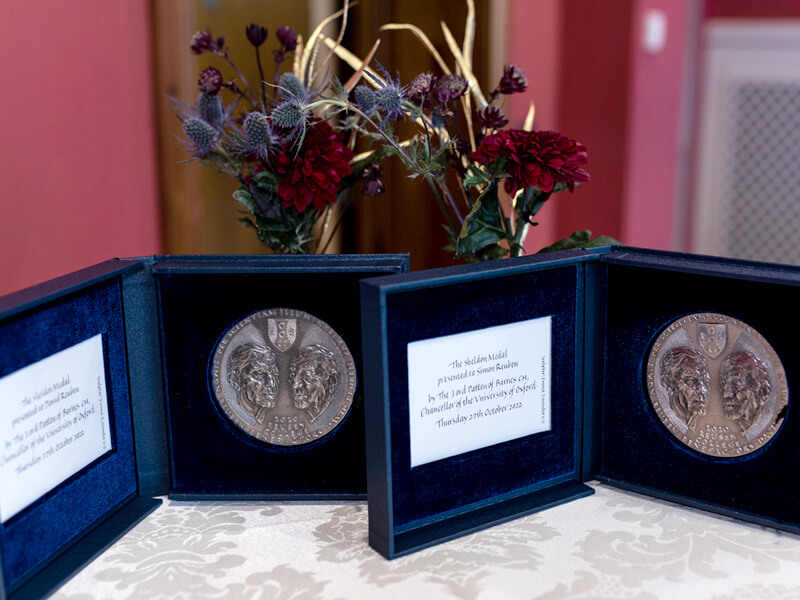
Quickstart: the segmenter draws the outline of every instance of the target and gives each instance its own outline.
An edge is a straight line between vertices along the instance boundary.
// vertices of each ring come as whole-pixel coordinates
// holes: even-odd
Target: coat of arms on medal
[[[297,326],[296,319],[269,319],[268,324],[268,334],[270,340],[279,351],[284,352],[293,346],[296,338]]]
[[[698,323],[697,330],[699,346],[713,359],[720,355],[725,348],[727,343],[727,326],[723,323]]]

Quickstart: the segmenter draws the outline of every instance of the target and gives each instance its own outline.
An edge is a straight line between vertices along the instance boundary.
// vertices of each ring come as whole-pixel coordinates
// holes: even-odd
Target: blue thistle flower
[[[287,72],[282,74],[279,80],[279,87],[282,99],[290,99],[305,100],[307,93],[300,79],[291,72]]]
[[[191,142],[195,147],[198,153],[205,154],[218,142],[218,133],[210,124],[203,120],[196,118],[190,118],[185,120],[183,125],[185,133]]]
[[[198,113],[200,118],[207,123],[215,127],[222,127],[225,118],[222,101],[220,95],[213,95],[201,92],[198,98]]]
[[[375,92],[375,108],[384,115],[380,125],[382,127],[389,120],[397,121],[404,118],[406,101],[407,99],[406,88],[400,85],[399,76],[395,81],[383,67],[379,62],[377,66],[383,75],[385,83],[381,83],[379,79],[367,71],[367,74],[380,84],[378,88]]]
[[[357,86],[354,91],[356,103],[359,108],[366,114],[368,115],[373,112],[375,105],[375,94],[372,89],[365,85]]]
[[[271,114],[273,124],[277,127],[283,130],[294,130],[303,124],[305,120],[305,114],[303,106],[299,101],[292,99],[286,101],[274,108]]]
[[[406,98],[403,88],[399,86],[390,80],[386,85],[375,91],[375,107],[384,115],[384,119],[398,120],[403,118]]]
[[[248,114],[245,119],[243,124],[245,136],[245,142],[248,148],[256,153],[262,158],[266,159],[271,147],[272,141],[272,134],[267,116],[260,112],[255,111]]]

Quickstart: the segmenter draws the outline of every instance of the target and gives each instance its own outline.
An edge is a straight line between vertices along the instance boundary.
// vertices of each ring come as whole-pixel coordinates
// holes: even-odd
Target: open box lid
[[[0,387],[5,429],[0,429],[0,457],[5,465],[42,476],[44,488],[10,496],[8,490],[24,480],[0,481],[0,535],[0,597],[37,597],[49,592],[159,503],[150,496],[166,494],[200,498],[363,498],[366,492],[362,392],[359,384],[351,411],[328,437],[353,460],[338,460],[348,477],[306,478],[297,466],[327,447],[266,450],[227,422],[212,398],[209,355],[230,326],[253,311],[274,305],[309,307],[336,325],[358,359],[359,381],[361,377],[359,278],[408,270],[408,255],[306,256],[163,256],[109,261],[0,299]],[[174,427],[177,412],[187,402],[191,409],[180,424],[186,429],[207,414],[230,446],[235,443],[266,460],[292,462],[294,469],[250,470],[250,480],[193,488],[194,478],[181,469],[198,461],[177,462],[178,455],[189,456]],[[219,452],[226,442],[203,433],[204,444]],[[85,440],[94,440],[99,449],[74,452]],[[295,479],[266,485],[284,470]],[[220,478],[237,470],[219,461]],[[291,485],[297,481],[318,482],[319,489]],[[184,372],[192,372],[191,389],[182,386]],[[186,362],[177,364],[170,356],[183,352]],[[328,447],[328,462],[342,458]],[[72,463],[61,459],[71,452],[79,455]],[[197,345],[198,336],[205,336],[205,345]],[[205,462],[204,473],[214,470]]]
[[[715,316],[730,315],[731,336],[745,323],[768,339],[783,362],[786,391],[791,398],[800,356],[791,336],[793,307],[800,298],[800,268],[620,247],[588,251],[579,250],[362,281],[364,329],[367,380],[368,485],[371,545],[390,558],[508,519],[591,493],[581,482],[595,477],[653,495],[797,532],[800,510],[793,488],[800,473],[796,416],[784,410],[777,434],[761,447],[742,456],[711,456],[688,446],[669,432],[647,392],[648,357],[661,334],[680,319],[697,315],[715,315],[705,321],[726,323]],[[491,424],[497,413],[517,414],[517,421],[533,422],[538,411],[549,411],[549,429],[483,442],[484,430],[511,431],[517,423]],[[549,401],[543,409],[536,394],[517,392],[518,380],[535,369],[525,362],[532,355],[549,369],[540,389],[548,388]],[[549,320],[549,354],[541,350],[535,331],[527,325],[544,319]],[[481,377],[478,367],[459,380],[465,357],[478,366],[484,361],[497,371]],[[419,367],[418,347],[433,343],[434,352],[424,355],[430,368]],[[435,460],[422,463],[413,457],[433,447]],[[513,412],[520,404],[534,406],[533,416]],[[448,430],[456,431],[463,444],[448,442]],[[425,422],[437,424],[425,442]],[[477,334],[477,346],[459,334]],[[522,338],[523,349],[515,349],[513,337]],[[713,369],[719,378],[721,355]],[[471,419],[479,423],[477,429],[468,428]]]
[[[0,483],[0,597],[19,598],[37,597],[47,594],[160,503],[155,499],[139,496],[128,375],[122,287],[122,278],[143,268],[141,264],[113,260],[1,298],[0,303],[0,400],[3,404],[2,479]]]
[[[605,254],[600,261],[605,300],[596,304],[605,321],[603,348],[602,390],[596,389],[591,404],[602,411],[592,419],[595,435],[585,454],[591,460],[584,475],[646,494],[800,534],[800,502],[796,494],[800,473],[800,422],[791,402],[797,397],[800,371],[800,348],[795,341],[797,328],[796,308],[800,302],[800,267],[621,248]],[[700,417],[682,417],[668,360],[670,354],[695,356],[700,369],[683,371],[702,374]]]

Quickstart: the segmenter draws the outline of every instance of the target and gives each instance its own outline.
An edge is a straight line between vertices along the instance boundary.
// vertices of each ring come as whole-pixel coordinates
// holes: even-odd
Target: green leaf
[[[385,150],[388,154],[397,156],[401,158],[402,159],[403,157],[402,152],[398,149],[393,146],[387,144],[383,146],[384,152]]]
[[[594,238],[587,243],[584,247],[588,248],[608,246],[617,245],[623,245],[623,243],[616,239],[609,236],[601,235]]]
[[[478,176],[472,175],[474,176],[467,176],[464,180],[464,185],[466,189],[479,185],[487,183],[486,178]]]
[[[430,162],[439,165],[444,166],[443,158],[449,149],[455,145],[455,139],[451,139],[451,140],[443,144],[433,155],[430,159]]]
[[[245,186],[233,192],[232,196],[235,200],[248,209],[251,213],[255,213],[256,208],[255,203],[251,194]]]
[[[487,171],[474,165],[475,164],[469,163],[467,170],[467,174],[464,179],[464,187],[468,189],[477,185],[488,185],[492,182],[492,178]]]
[[[257,186],[273,189],[278,187],[278,176],[274,173],[265,170],[263,171],[255,172],[251,171],[251,175],[253,180]]]
[[[550,194],[542,192],[538,187],[532,186],[527,186],[522,197],[522,211],[526,221],[530,221],[530,218],[538,213],[550,196]]]
[[[577,230],[570,236],[558,241],[551,245],[541,249],[539,253],[549,252],[575,248],[586,248],[599,247],[611,245],[623,245],[619,241],[608,236],[601,235],[591,239],[591,230]]]
[[[490,185],[476,201],[472,209],[465,219],[456,242],[456,257],[463,256],[472,257],[476,256],[486,247],[495,245],[504,240],[508,239],[507,233],[503,228],[498,206],[498,191],[496,185]]]
[[[338,77],[334,77],[331,83],[330,87],[331,91],[335,98],[340,99],[347,99],[347,94],[343,86]]]

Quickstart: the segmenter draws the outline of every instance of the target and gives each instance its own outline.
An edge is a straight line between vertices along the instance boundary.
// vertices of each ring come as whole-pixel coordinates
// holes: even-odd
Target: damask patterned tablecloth
[[[59,600],[88,600],[104,598],[191,599],[239,598],[261,600],[423,598],[569,600],[585,599],[624,600],[633,599],[800,600],[800,537],[661,502],[595,483],[593,496],[506,523],[389,562],[368,546],[366,504],[308,504],[181,502],[169,500],[60,589],[53,597]]]

